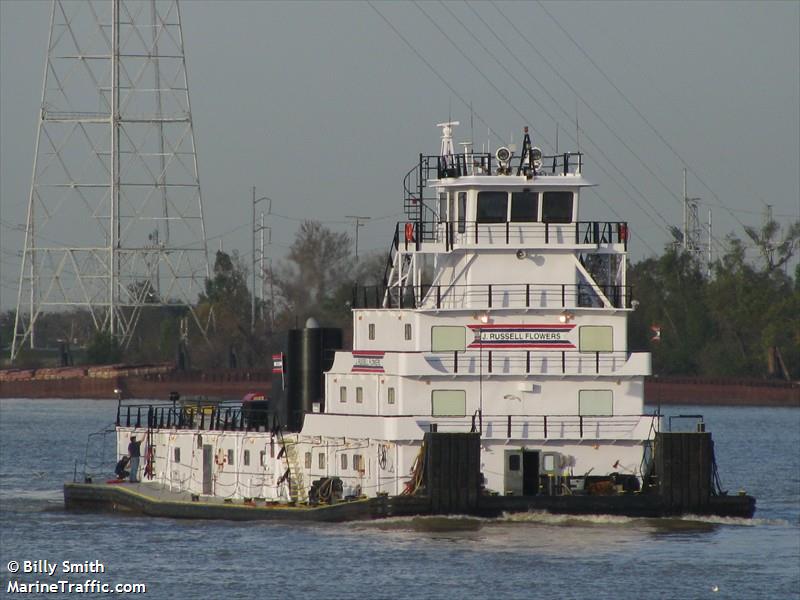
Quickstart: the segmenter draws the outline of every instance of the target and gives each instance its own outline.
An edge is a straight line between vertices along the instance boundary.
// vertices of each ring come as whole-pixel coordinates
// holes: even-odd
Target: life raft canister
[[[414,241],[414,227],[413,223],[409,223],[411,222],[405,224],[405,240],[408,242]]]

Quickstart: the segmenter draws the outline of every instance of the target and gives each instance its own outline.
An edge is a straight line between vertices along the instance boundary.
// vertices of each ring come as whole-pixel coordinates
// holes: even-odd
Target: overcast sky
[[[634,260],[661,250],[670,237],[665,222],[681,224],[682,167],[689,165],[689,195],[702,197],[701,215],[713,208],[715,237],[722,241],[729,231],[743,236],[742,224],[759,225],[767,203],[783,225],[800,218],[800,2],[644,2],[386,3],[186,2],[181,3],[193,116],[210,249],[249,251],[250,187],[275,199],[274,212],[294,218],[328,220],[332,228],[353,231],[344,221],[346,215],[380,216],[361,229],[360,252],[388,248],[402,205],[402,176],[415,164],[418,153],[438,152],[438,121],[457,118],[456,141],[470,139],[470,111],[463,101],[473,104],[476,146],[487,143],[487,125],[506,141],[519,142],[524,124],[541,133],[533,141],[549,152],[559,122],[559,150],[574,149],[576,109],[581,127],[581,150],[587,153],[584,174],[601,186],[585,195],[583,219],[616,219],[604,203],[610,204],[638,236],[631,245]],[[49,24],[49,2],[5,0],[0,1],[0,221],[2,311],[14,307],[23,236],[14,227],[24,226]],[[298,221],[273,216],[273,254],[281,256],[293,239]]]

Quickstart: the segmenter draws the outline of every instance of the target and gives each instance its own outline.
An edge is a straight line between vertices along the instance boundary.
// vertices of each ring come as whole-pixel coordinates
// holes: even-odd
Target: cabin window
[[[404,328],[404,332],[405,340],[410,341],[412,338],[412,325],[410,324],[405,324]]]
[[[266,458],[266,451],[260,451],[260,466],[265,466]]]
[[[458,192],[458,233],[464,233],[466,229],[467,196],[467,192]]]
[[[321,452],[318,456],[318,468],[320,469],[324,469],[325,467],[325,454]]]
[[[360,403],[359,404],[363,403],[363,388],[361,387],[357,387],[356,390],[356,403]]]
[[[511,199],[511,210],[510,221],[515,222],[535,222],[538,218],[538,192],[523,191],[521,192],[513,192]]]
[[[457,416],[461,417],[466,416],[466,392],[463,390],[434,390],[431,392],[432,406],[432,416]]]
[[[573,193],[564,191],[551,191],[542,193],[542,221],[553,223],[567,223],[572,222],[573,204]]]
[[[227,463],[229,464],[233,464],[234,462],[234,450],[232,449],[228,449],[227,452]]]
[[[613,352],[613,328],[610,326],[581,326],[579,329],[579,350],[582,352]]]
[[[613,392],[610,390],[579,390],[579,415],[586,416],[613,416]]]
[[[466,328],[462,326],[433,326],[431,329],[431,351],[434,352],[460,351],[464,351],[466,347]]]
[[[438,209],[439,213],[438,215],[440,223],[447,221],[447,212],[446,214],[448,199],[448,193],[439,193],[439,207]]]
[[[387,391],[387,403],[392,405],[395,404],[396,400],[395,395],[395,388],[393,387],[389,387]]]
[[[348,469],[348,460],[347,455],[343,453],[342,455],[341,453],[341,468],[343,471]]]
[[[521,458],[519,454],[510,454],[509,457],[509,471],[519,471],[521,464]]]
[[[363,456],[359,454],[354,454],[353,459],[353,470],[358,471],[363,471],[364,469]]]
[[[478,194],[476,217],[476,222],[481,223],[496,223],[505,222],[507,218],[508,192],[495,191],[485,191]]]
[[[200,434],[198,434],[197,437],[197,449],[202,449],[203,445],[203,436]]]
[[[312,465],[312,453],[310,452],[306,452],[304,457],[305,467],[307,469],[311,469]]]
[[[174,448],[174,453],[173,462],[176,463],[180,463],[180,449],[181,448],[178,447]]]
[[[342,403],[346,403],[347,401],[347,389],[345,386],[341,386],[340,389],[340,402]]]
[[[369,340],[374,340],[375,338],[375,324],[371,322],[368,326],[368,336]]]
[[[244,450],[243,455],[243,462],[244,466],[249,466],[250,464],[250,450]]]

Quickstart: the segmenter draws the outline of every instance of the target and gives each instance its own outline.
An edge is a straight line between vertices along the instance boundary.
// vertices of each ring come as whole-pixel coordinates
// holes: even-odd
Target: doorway
[[[203,447],[203,464],[202,468],[203,478],[203,486],[202,493],[205,495],[212,495],[212,466],[214,462],[213,459],[213,445],[204,444]]]
[[[540,453],[537,451],[529,451],[525,450],[522,458],[523,466],[523,479],[522,492],[524,496],[533,496],[538,494],[539,486],[539,471]]]

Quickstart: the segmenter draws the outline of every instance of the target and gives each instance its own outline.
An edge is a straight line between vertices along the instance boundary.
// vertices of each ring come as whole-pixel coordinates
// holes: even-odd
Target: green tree
[[[196,333],[191,342],[193,364],[209,367],[227,367],[230,354],[236,355],[239,361],[238,366],[252,366],[257,364],[257,340],[250,330],[250,292],[247,286],[247,270],[237,252],[230,254],[218,250],[215,259],[213,276],[206,281],[205,292],[201,294],[196,312],[199,320],[203,323],[209,323],[208,342]]]
[[[798,292],[794,290],[791,279],[766,258],[763,269],[759,270],[746,260],[745,244],[731,235],[728,239],[729,249],[715,265],[715,277],[709,285],[708,298],[711,314],[716,323],[718,335],[708,346],[705,359],[709,363],[707,368],[716,375],[763,376],[767,373],[767,354],[770,348],[777,347],[788,356],[796,355],[797,339],[791,328],[797,327]]]
[[[99,331],[92,337],[87,349],[86,355],[88,363],[98,365],[119,363],[122,358],[122,349],[116,337],[107,331]]]
[[[349,318],[347,303],[355,276],[351,254],[352,241],[347,234],[334,232],[317,222],[305,221],[301,225],[285,261],[281,262],[272,274],[272,282],[277,293],[276,308],[281,327],[292,327],[296,321],[302,324],[307,318],[313,316],[324,324],[342,326]]]
[[[673,374],[694,375],[701,373],[700,357],[702,348],[714,334],[714,325],[710,318],[705,294],[706,281],[698,265],[689,254],[670,248],[661,257],[648,259],[633,266],[627,279],[633,288],[634,296],[639,303],[638,308],[632,313],[629,323],[629,341],[632,349],[649,349],[653,355],[654,372],[661,374]],[[653,333],[650,326],[658,326],[661,330],[661,341],[652,341]]]

